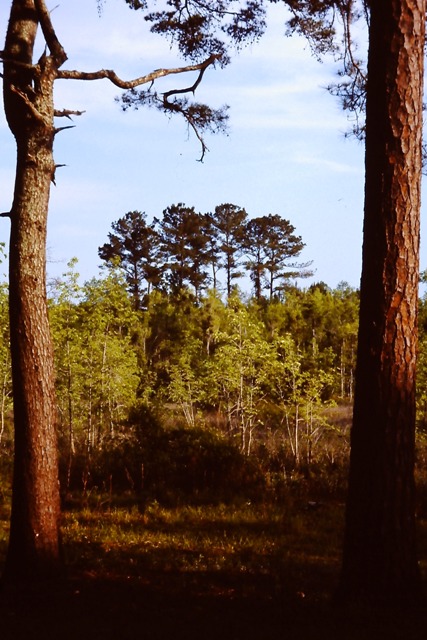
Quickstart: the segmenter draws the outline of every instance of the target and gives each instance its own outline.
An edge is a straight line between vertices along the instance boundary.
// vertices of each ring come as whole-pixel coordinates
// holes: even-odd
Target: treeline
[[[265,293],[270,300],[280,295],[292,279],[313,275],[309,268],[311,263],[300,263],[296,261],[305,245],[300,236],[295,235],[295,229],[288,220],[273,214],[249,218],[245,209],[232,204],[222,204],[216,207],[213,213],[197,213],[194,208],[181,203],[165,208],[161,219],[155,218],[151,224],[147,223],[146,214],[138,211],[129,212],[113,224],[109,239],[99,250],[100,258],[110,264],[118,263],[124,271],[128,288],[137,309],[147,306],[147,297],[153,289],[175,294],[188,286],[198,299],[209,287],[217,291],[220,287],[219,272],[223,276],[225,292],[230,296],[234,287],[246,273],[252,282],[255,297],[259,300]]]
[[[333,290],[322,284],[303,290],[294,287],[287,290],[282,300],[246,299],[235,291],[225,302],[214,289],[197,298],[194,292],[184,287],[174,295],[157,290],[147,294],[145,310],[135,310],[132,298],[126,291],[123,271],[118,267],[110,268],[104,277],[92,280],[79,288],[77,275],[71,265],[69,272],[52,288],[51,321],[56,349],[57,385],[60,414],[61,449],[67,460],[66,482],[71,486],[79,482],[83,471],[95,475],[93,461],[113,457],[131,483],[142,483],[139,470],[144,467],[145,483],[153,484],[153,474],[160,475],[153,462],[165,470],[187,453],[189,458],[181,463],[182,470],[200,464],[200,473],[204,478],[207,462],[199,460],[210,450],[220,448],[210,466],[210,485],[214,470],[220,468],[232,448],[245,458],[258,459],[261,454],[267,464],[282,470],[309,466],[321,451],[322,437],[329,427],[324,412],[325,406],[352,399],[358,308],[358,293],[344,284]],[[171,446],[171,459],[158,461]]]
[[[65,490],[112,484],[164,495],[168,486],[215,487],[218,483],[229,492],[234,483],[243,484],[257,476],[292,474],[295,469],[308,468],[317,459],[336,455],[328,453],[325,437],[332,429],[324,409],[338,402],[352,402],[358,307],[358,293],[344,283],[332,290],[322,283],[305,289],[290,286],[276,299],[245,297],[235,288],[227,299],[212,289],[202,295],[185,286],[175,293],[158,289],[145,294],[144,309],[135,309],[133,296],[128,292],[125,270],[114,264],[81,287],[74,260],[63,277],[50,284],[51,327],[55,343],[62,483]],[[2,424],[3,452],[7,451],[11,441],[9,420],[11,391],[7,347],[2,355]],[[7,332],[7,297],[2,291],[2,328]],[[178,477],[164,479],[174,469]]]
[[[297,477],[322,470],[330,480],[348,454],[348,430],[338,429],[334,416],[341,406],[350,406],[353,398],[358,314],[358,291],[341,282],[334,290],[321,282],[304,289],[289,285],[277,298],[246,296],[234,288],[229,298],[212,289],[198,295],[187,285],[175,293],[158,289],[145,294],[143,309],[136,309],[124,270],[116,263],[101,271],[100,276],[80,285],[76,260],[72,260],[66,273],[49,285],[50,311],[56,358],[61,480],[64,494],[76,490],[88,492],[94,488],[132,491],[166,501],[181,493],[202,496],[205,491],[221,500],[237,493],[288,482]],[[12,447],[10,360],[9,356],[7,286],[0,288],[1,465],[10,465]],[[426,406],[427,302],[420,300],[419,423],[425,424]]]
[[[137,306],[129,278],[129,265],[117,259],[109,261],[98,277],[80,285],[76,259],[71,261],[62,277],[50,283],[49,304],[56,359],[61,482],[65,494],[75,489],[87,492],[94,488],[131,489],[140,495],[165,499],[178,492],[200,496],[206,491],[220,499],[255,486],[276,485],[322,468],[331,478],[348,453],[348,413],[344,432],[333,417],[343,407],[350,407],[353,399],[359,298],[357,290],[342,282],[334,290],[321,282],[303,289],[289,283],[273,296],[244,295],[234,286],[221,295],[219,287],[201,290],[184,281],[180,288],[163,285],[145,291]],[[0,287],[0,465],[8,467],[12,456],[12,403],[9,351],[7,285]],[[423,298],[420,304],[420,352],[418,376],[419,423],[422,429],[427,416],[427,300]],[[140,214],[128,214],[123,220],[141,220]]]

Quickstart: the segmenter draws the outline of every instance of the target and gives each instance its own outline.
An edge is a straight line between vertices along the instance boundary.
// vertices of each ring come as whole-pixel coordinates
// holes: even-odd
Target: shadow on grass
[[[426,637],[427,615],[424,611],[397,612],[388,610],[341,609],[333,605],[332,598],[339,574],[340,529],[342,525],[342,509],[330,504],[315,512],[297,508],[292,514],[281,515],[277,510],[265,512],[248,509],[236,514],[211,510],[166,512],[159,509],[145,516],[123,512],[74,514],[64,525],[69,571],[68,582],[45,591],[36,590],[0,601],[0,640],[134,640],[316,640],[417,640]]]

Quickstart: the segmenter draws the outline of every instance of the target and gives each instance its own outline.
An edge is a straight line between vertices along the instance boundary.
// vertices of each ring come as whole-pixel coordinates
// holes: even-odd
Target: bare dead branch
[[[23,69],[27,69],[32,71],[37,69],[37,65],[35,65],[24,62],[11,58],[6,55],[4,50],[0,52],[0,60],[7,63],[14,64],[14,65]]]
[[[58,79],[65,79],[84,80],[89,81],[103,79],[109,79],[113,84],[122,89],[131,89],[153,81],[159,78],[171,75],[204,70],[218,59],[218,55],[211,55],[208,59],[201,63],[182,67],[167,69],[158,69],[144,76],[128,81],[122,79],[112,70],[107,70],[103,69],[93,72],[84,72],[73,70],[59,70],[57,75]]]
[[[199,74],[195,82],[192,86],[186,88],[171,90],[163,94],[163,101],[165,108],[166,108],[172,111],[177,111],[182,113],[187,121],[188,124],[195,134],[200,143],[202,152],[199,161],[203,162],[204,157],[208,149],[201,133],[200,132],[194,119],[180,107],[175,103],[171,102],[169,98],[174,95],[188,93],[192,92],[194,94],[202,79],[208,65],[206,64],[200,68]]]
[[[170,96],[179,94],[188,93],[192,92],[194,94],[201,81],[206,70],[209,65],[205,63],[204,66],[200,68],[200,72],[194,84],[187,88],[172,90],[168,91],[163,94],[164,99],[166,102]]]
[[[186,119],[188,123],[188,124],[192,129],[198,139],[200,143],[202,152],[200,157],[198,161],[202,163],[203,163],[204,157],[205,155],[209,150],[202,135],[198,129],[195,123],[191,117],[187,117]]]
[[[67,125],[69,126],[58,127],[54,129],[54,135],[55,135],[60,132],[68,129],[75,128],[75,125]]]
[[[52,56],[53,56],[58,67],[62,65],[67,59],[67,55],[57,37],[50,18],[50,14],[47,8],[44,0],[34,0],[41,28],[47,45]]]
[[[54,113],[54,117],[65,117],[71,120],[71,116],[73,115],[78,116],[84,115],[85,111],[81,111],[64,109],[60,111],[55,109]]]
[[[10,85],[10,90],[18,96],[20,97],[36,120],[46,125],[46,123],[42,115],[36,108],[29,98],[24,92],[20,90],[14,85]]]
[[[54,185],[56,188],[56,172],[57,168],[65,167],[68,165],[64,164],[55,164],[52,174],[51,179],[51,181]]]

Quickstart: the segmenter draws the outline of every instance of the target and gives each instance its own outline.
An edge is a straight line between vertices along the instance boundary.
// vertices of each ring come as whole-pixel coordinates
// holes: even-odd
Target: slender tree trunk
[[[8,397],[10,397],[10,359],[9,350],[7,350],[5,357],[4,367],[4,371],[2,385],[1,397],[0,422],[0,446],[2,441],[4,433],[5,427],[6,402]]]
[[[73,392],[73,374],[71,365],[70,342],[68,335],[67,338],[66,348],[67,352],[67,406],[68,428],[68,448],[67,480],[66,487],[69,491],[71,480],[71,475],[75,450],[74,425],[74,415]]]
[[[56,410],[53,356],[46,301],[46,232],[50,183],[54,174],[52,151],[54,134],[53,83],[56,76],[56,66],[51,56],[44,56],[36,69],[32,66],[32,52],[38,24],[34,0],[13,0],[4,56],[4,96],[6,116],[17,143],[17,165],[14,197],[11,213],[11,232],[9,258],[10,298],[10,327],[15,433],[15,452],[10,539],[4,576],[7,583],[28,582],[58,575],[61,565],[59,524],[60,510],[56,434]]]
[[[357,599],[389,602],[418,600],[421,591],[415,539],[414,495],[415,374],[417,344],[417,300],[418,288],[423,66],[425,22],[425,0],[389,0],[371,3],[370,43],[368,63],[365,212],[360,318],[350,470],[341,588],[341,595],[347,600]]]
[[[231,257],[228,252],[227,255],[226,265],[227,281],[227,298],[229,299],[231,295],[232,285],[232,279],[231,275],[232,269],[231,261]]]
[[[340,349],[340,371],[341,393],[341,399],[344,399],[346,394],[346,379],[345,356],[345,340],[343,339]]]

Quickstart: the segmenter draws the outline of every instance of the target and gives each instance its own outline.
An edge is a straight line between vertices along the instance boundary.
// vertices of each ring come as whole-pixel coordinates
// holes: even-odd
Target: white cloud
[[[311,166],[315,167],[321,170],[326,170],[330,172],[361,175],[362,171],[361,167],[340,162],[316,155],[312,155],[301,153],[297,153],[293,158],[294,162],[300,165]]]

